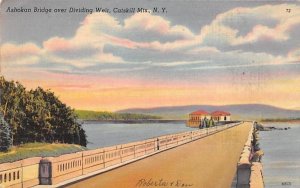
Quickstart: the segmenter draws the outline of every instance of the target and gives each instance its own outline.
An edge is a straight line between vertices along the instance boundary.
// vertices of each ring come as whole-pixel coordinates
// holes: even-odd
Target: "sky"
[[[138,0],[83,1],[73,0],[23,0],[3,0],[1,4],[0,27],[1,35],[1,73],[6,79],[19,81],[29,89],[39,86],[54,91],[62,101],[74,108],[79,109],[115,111],[130,108],[147,108],[163,106],[247,104],[257,103],[292,109],[300,107],[300,3],[296,1],[218,1]],[[113,11],[124,8],[143,8],[150,11],[140,13],[117,13]],[[70,9],[93,9],[93,13],[85,12],[69,12]],[[33,10],[30,12],[10,12],[14,7]],[[109,12],[95,12],[96,8],[109,9]],[[45,9],[51,9],[51,12],[40,12]],[[65,13],[53,11],[66,9]],[[152,11],[156,6],[160,12]]]

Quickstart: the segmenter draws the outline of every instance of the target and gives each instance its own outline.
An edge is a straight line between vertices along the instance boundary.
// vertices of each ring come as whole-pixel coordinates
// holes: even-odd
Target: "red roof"
[[[205,111],[201,110],[197,110],[197,111],[192,112],[191,115],[209,115],[209,113]]]
[[[215,111],[210,114],[213,116],[227,116],[232,115],[228,112],[222,111]]]

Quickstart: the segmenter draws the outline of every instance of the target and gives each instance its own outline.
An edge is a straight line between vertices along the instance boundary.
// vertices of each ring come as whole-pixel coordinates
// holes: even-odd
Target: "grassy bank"
[[[118,113],[102,111],[97,111],[79,110],[75,110],[75,112],[79,119],[84,120],[146,120],[161,119],[161,117],[152,115],[143,114],[125,113]]]
[[[11,162],[16,161],[27,158],[34,157],[43,157],[58,156],[63,154],[72,153],[80,151],[86,150],[86,148],[78,145],[72,144],[59,144],[39,143],[26,143],[28,144],[19,145],[21,146],[11,148],[8,152],[0,152],[0,163]]]

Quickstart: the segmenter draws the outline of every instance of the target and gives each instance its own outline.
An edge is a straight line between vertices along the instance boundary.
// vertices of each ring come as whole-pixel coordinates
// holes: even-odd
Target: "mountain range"
[[[177,106],[160,107],[150,108],[139,108],[125,109],[116,112],[123,113],[139,113],[144,114],[155,115],[163,117],[163,119],[188,119],[188,114],[194,111],[199,110],[204,110],[208,112],[216,111],[217,110],[230,112],[233,119],[245,119],[249,120],[272,119],[287,119],[300,118],[300,110],[291,110],[277,107],[269,105],[259,104],[237,104],[233,105],[224,105],[220,106],[208,105],[199,105]]]

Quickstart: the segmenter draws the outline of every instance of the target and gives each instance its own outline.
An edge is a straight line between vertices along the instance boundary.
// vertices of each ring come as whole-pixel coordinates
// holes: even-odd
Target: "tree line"
[[[9,124],[11,138],[13,145],[17,145],[30,142],[46,142],[51,143],[55,142],[75,144],[79,144],[83,146],[87,146],[87,141],[85,132],[82,127],[82,126],[77,120],[77,116],[72,108],[61,102],[58,98],[52,91],[44,89],[40,87],[27,91],[25,87],[18,82],[10,81],[6,81],[4,77],[0,77],[0,86],[2,91],[0,111],[4,119]]]
[[[98,112],[96,111],[78,110],[75,111],[75,112],[78,116],[79,119],[84,120],[146,120],[161,119],[161,117],[153,115],[144,114],[128,113],[119,113],[103,111]]]

